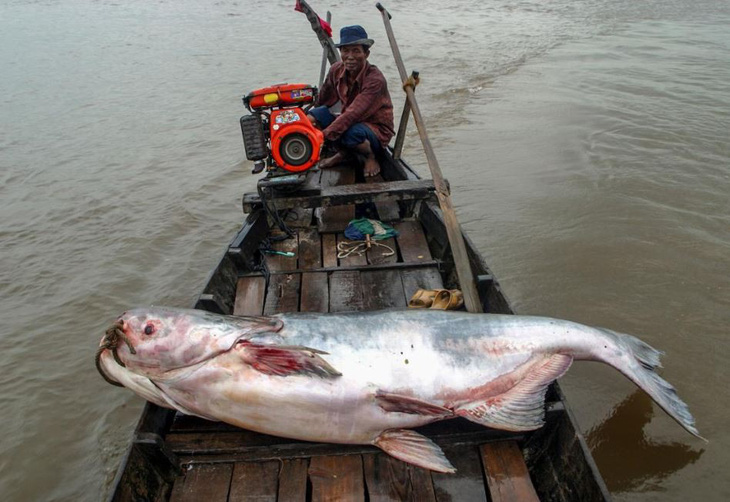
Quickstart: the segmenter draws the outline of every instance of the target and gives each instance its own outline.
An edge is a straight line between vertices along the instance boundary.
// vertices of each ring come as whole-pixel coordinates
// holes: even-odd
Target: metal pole
[[[390,22],[391,16],[381,4],[377,2],[376,6],[381,12],[388,37],[410,107],[422,142],[434,183],[439,204],[443,213],[444,221],[455,262],[455,266],[467,310],[471,312],[483,312],[482,306],[478,294],[474,277],[470,266],[463,236],[450,196],[448,187],[445,182],[437,160],[425,128],[425,124],[416,100],[413,88],[413,83],[409,82],[407,74]]]

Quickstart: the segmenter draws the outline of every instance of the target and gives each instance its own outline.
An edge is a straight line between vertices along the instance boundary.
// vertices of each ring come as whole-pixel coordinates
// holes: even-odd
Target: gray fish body
[[[613,366],[646,391],[664,410],[692,434],[698,435],[691,415],[672,387],[652,370],[659,365],[659,353],[636,338],[567,321],[537,317],[412,310],[338,314],[282,314],[266,318],[199,317],[196,311],[169,309],[162,311],[145,310],[128,314],[125,326],[138,354],[132,355],[123,346],[118,353],[138,381],[148,377],[155,385],[131,389],[148,399],[155,388],[161,395],[151,397],[181,411],[224,421],[264,433],[306,440],[377,445],[396,457],[431,469],[449,472],[451,467],[434,444],[407,429],[435,421],[461,416],[486,426],[515,431],[536,429],[543,424],[546,386],[565,373],[574,359],[600,361]],[[151,319],[158,323],[160,338],[135,335]],[[170,361],[171,346],[177,354],[193,354],[189,360]],[[165,360],[164,371],[154,365],[156,360]],[[102,360],[105,365],[116,364],[109,355]],[[194,329],[196,338],[183,332]],[[215,336],[199,335],[215,331]]]

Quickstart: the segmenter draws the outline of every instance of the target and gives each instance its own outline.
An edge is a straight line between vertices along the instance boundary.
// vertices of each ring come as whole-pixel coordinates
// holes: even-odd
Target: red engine
[[[254,173],[261,172],[266,166],[270,172],[278,167],[291,173],[300,173],[314,166],[319,160],[324,138],[322,132],[312,125],[308,119],[305,111],[316,99],[317,88],[306,84],[281,84],[252,91],[242,99],[251,113],[240,119],[247,159],[255,161]]]

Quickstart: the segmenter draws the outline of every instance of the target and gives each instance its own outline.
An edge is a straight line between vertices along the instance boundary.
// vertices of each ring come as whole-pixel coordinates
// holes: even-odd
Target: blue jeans
[[[380,141],[372,130],[366,124],[358,123],[353,125],[344,132],[336,142],[346,148],[351,149],[367,140],[370,144],[373,153],[379,154],[382,149]],[[322,128],[328,127],[336,118],[326,106],[320,106],[309,110],[308,114],[312,115]]]

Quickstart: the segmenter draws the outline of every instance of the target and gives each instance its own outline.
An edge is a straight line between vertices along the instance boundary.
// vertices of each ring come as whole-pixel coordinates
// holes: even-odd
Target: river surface
[[[608,485],[618,501],[730,500],[728,408],[730,293],[730,3],[703,0],[628,1],[392,0],[393,26],[408,68],[421,71],[418,99],[463,225],[485,256],[519,313],[562,317],[634,334],[666,352],[662,374],[688,403],[708,444],[690,436],[616,371],[594,363],[577,363],[561,382]],[[93,368],[94,351],[106,327],[122,310],[139,305],[189,306],[241,221],[240,195],[256,187],[240,139],[241,96],[250,90],[283,81],[318,81],[321,52],[304,16],[291,10],[295,1],[5,0],[0,7],[0,232],[0,498],[7,501],[104,499],[144,402],[128,391],[107,385]],[[369,59],[386,73],[397,110],[404,101],[381,19],[372,2],[311,1],[316,10],[334,12],[334,27],[362,23],[376,42]],[[410,130],[404,154],[423,175],[428,173],[415,130]]]

